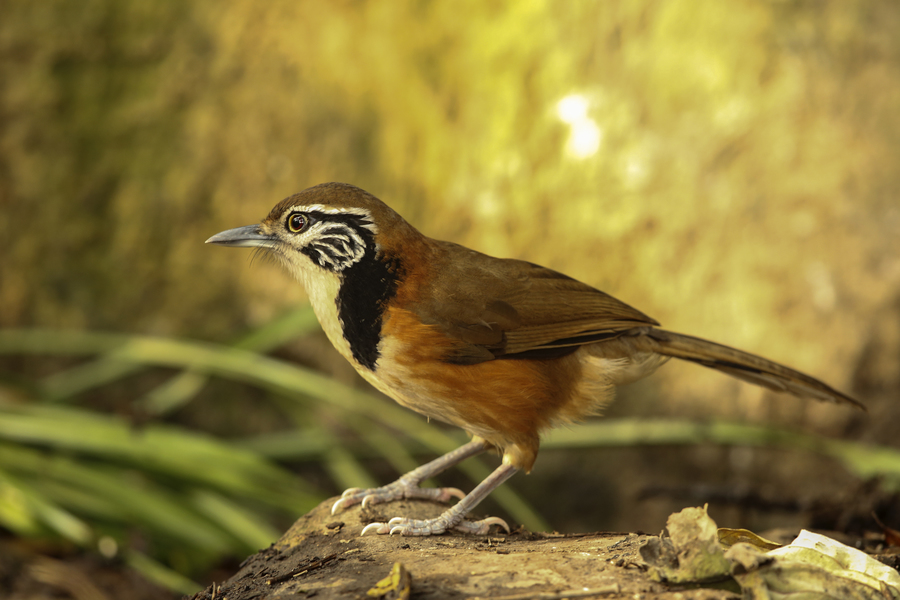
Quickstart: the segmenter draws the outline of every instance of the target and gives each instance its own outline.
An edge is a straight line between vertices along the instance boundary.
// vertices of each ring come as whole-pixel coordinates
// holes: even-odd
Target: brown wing
[[[584,344],[617,336],[631,328],[659,324],[648,316],[604,293],[558,272],[523,261],[493,258],[447,242],[434,242],[441,248],[439,264],[431,265],[438,274],[432,281],[428,296],[431,301],[413,308],[424,322],[439,326],[449,336],[460,342],[458,351],[447,359],[454,362],[473,363],[499,358],[548,358],[568,354]]]

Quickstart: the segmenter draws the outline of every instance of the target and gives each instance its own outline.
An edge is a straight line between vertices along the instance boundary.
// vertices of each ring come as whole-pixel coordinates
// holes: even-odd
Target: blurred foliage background
[[[216,231],[259,221],[279,199],[319,182],[351,182],[382,198],[426,234],[463,243],[486,253],[538,262],[597,286],[655,317],[667,327],[757,352],[823,378],[866,402],[869,415],[774,395],[689,365],[667,365],[655,377],[624,389],[609,415],[743,421],[897,447],[900,333],[900,5],[890,0],[715,0],[580,2],[307,1],[143,2],[132,0],[5,0],[0,13],[0,326],[13,332],[32,328],[189,338],[260,351],[325,374],[351,391],[366,389],[303,315],[304,290],[275,266],[242,253],[202,245]],[[332,465],[351,465],[345,476],[387,481],[405,460],[354,462],[355,439],[369,428],[361,416],[286,400],[283,387],[206,377],[193,359],[115,358],[118,341],[103,344],[90,337],[67,343],[10,343],[2,358],[0,402],[8,413],[62,402],[77,415],[207,436],[226,452],[229,442],[303,429],[307,441],[327,432]],[[705,445],[672,450],[594,449],[543,452],[534,475],[512,482],[554,528],[659,529],[678,498],[635,500],[647,485],[701,480],[726,487],[747,486],[802,500],[847,489],[855,477],[826,459],[780,450]],[[343,484],[336,471],[252,447],[277,482],[291,469],[308,478],[291,493],[322,499]],[[218,559],[215,537],[206,539],[207,561],[176,558],[177,535],[164,552],[114,530],[116,542],[192,577]],[[58,441],[7,434],[8,450],[87,460]],[[768,520],[724,503],[716,520],[735,526],[792,523],[790,514]],[[215,500],[166,474],[159,493],[192,495],[196,515]],[[271,501],[262,512],[273,524],[249,529],[274,531],[298,512]],[[93,455],[91,467],[141,470],[111,453]],[[577,489],[544,499],[548,483]],[[228,551],[252,547],[254,533]],[[52,414],[61,424],[80,417]]]

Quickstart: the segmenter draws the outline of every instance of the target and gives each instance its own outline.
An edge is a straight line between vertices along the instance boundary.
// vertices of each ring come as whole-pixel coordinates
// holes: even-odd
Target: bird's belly
[[[412,312],[392,308],[384,325],[379,359],[374,372],[361,372],[374,386],[401,404],[426,416],[456,425],[501,447],[527,439],[537,440],[540,432],[562,421],[571,421],[585,416],[606,400],[610,386],[590,386],[590,390],[582,389],[583,359],[580,352],[551,360],[491,360],[475,364],[459,365],[445,360],[457,342],[435,327],[423,324]],[[592,398],[581,398],[582,392],[588,392]]]
[[[379,365],[381,367],[375,372],[364,370],[359,371],[363,378],[381,392],[393,399],[401,405],[417,412],[429,418],[466,428],[466,422],[450,395],[446,386],[437,385],[429,379],[418,377],[416,373],[405,367],[398,368]]]

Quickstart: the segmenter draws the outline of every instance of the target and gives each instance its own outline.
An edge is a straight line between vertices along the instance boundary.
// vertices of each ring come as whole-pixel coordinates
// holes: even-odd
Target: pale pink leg
[[[342,509],[360,503],[364,509],[367,505],[405,498],[418,498],[447,502],[452,496],[462,499],[466,496],[461,490],[454,488],[420,488],[419,483],[461,462],[466,459],[484,452],[489,446],[482,440],[474,440],[438,458],[407,473],[391,484],[377,488],[366,489],[354,488],[346,490],[332,508],[332,515]]]
[[[464,520],[465,515],[500,485],[516,473],[520,469],[508,464],[502,464],[473,490],[455,505],[433,519],[421,520],[396,517],[386,523],[372,523],[363,528],[362,535],[370,531],[382,534],[416,535],[420,536],[440,534],[450,529],[455,529],[468,533],[483,535],[488,533],[491,525],[500,525],[509,533],[509,526],[501,519],[494,517],[474,522]]]

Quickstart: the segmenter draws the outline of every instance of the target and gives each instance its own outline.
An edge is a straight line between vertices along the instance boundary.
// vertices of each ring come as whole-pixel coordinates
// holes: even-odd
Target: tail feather
[[[758,356],[716,343],[694,337],[654,328],[647,328],[642,331],[644,339],[651,343],[653,351],[663,355],[694,362],[723,372],[735,377],[772,390],[834,403],[848,403],[865,410],[865,406],[853,398],[838,391],[819,380],[795,370]]]

